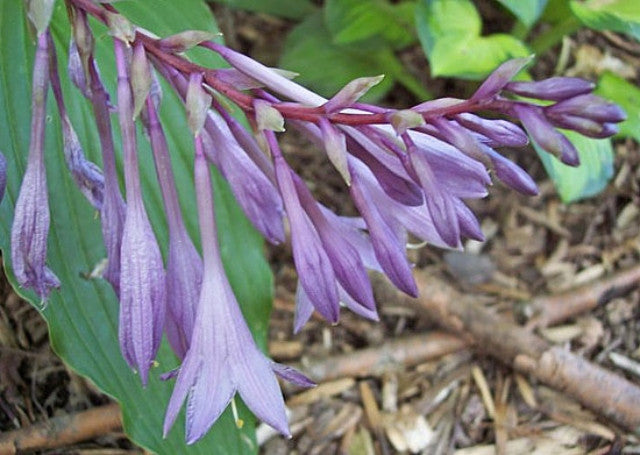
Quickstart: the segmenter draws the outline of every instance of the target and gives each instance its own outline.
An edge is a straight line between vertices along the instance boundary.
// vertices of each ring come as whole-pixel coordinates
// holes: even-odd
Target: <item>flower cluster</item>
[[[102,153],[102,169],[86,159],[65,109],[53,42],[48,28],[53,0],[31,0],[29,14],[38,35],[33,75],[32,125],[28,164],[16,205],[12,234],[12,262],[20,286],[33,289],[43,300],[60,282],[45,264],[49,216],[44,160],[45,104],[50,83],[60,113],[66,163],[80,190],[99,212],[108,262],[104,278],[110,282],[120,302],[119,336],[123,356],[145,385],[163,333],[183,364],[171,376],[177,378],[164,423],[167,433],[186,399],[188,443],[196,441],[209,429],[237,393],[257,416],[287,436],[289,432],[283,400],[275,374],[304,387],[312,384],[304,375],[269,360],[255,344],[224,271],[220,255],[209,166],[215,166],[226,179],[249,220],[272,243],[284,242],[287,219],[299,281],[296,299],[295,331],[300,329],[315,310],[328,321],[337,323],[342,306],[369,319],[378,319],[368,270],[379,271],[407,295],[418,294],[405,248],[409,234],[439,247],[459,248],[463,238],[483,240],[483,233],[465,201],[485,197],[493,175],[511,188],[531,196],[539,191],[528,173],[501,155],[496,148],[525,146],[530,136],[540,147],[570,165],[578,165],[578,152],[558,128],[571,129],[591,137],[608,137],[616,132],[615,124],[626,117],[619,107],[592,95],[593,85],[581,79],[556,77],[539,82],[511,81],[530,59],[511,60],[497,69],[469,99],[442,98],[399,111],[357,101],[380,77],[355,79],[328,100],[293,82],[287,72],[271,69],[218,43],[206,32],[189,31],[161,39],[133,26],[111,5],[85,0],[68,0],[73,36],[69,47],[68,76],[92,105]],[[170,162],[170,154],[158,113],[161,93],[156,74],[160,74],[183,101],[194,144],[194,176],[202,250],[199,254],[185,228]],[[278,144],[277,136],[287,125],[300,131],[321,149],[342,177],[360,217],[342,217],[316,201],[302,178],[290,167]],[[150,141],[169,230],[168,254],[165,264],[144,206],[139,174],[135,120],[139,119]],[[117,93],[113,100],[103,85],[94,52],[89,15],[107,25],[112,35],[117,73]],[[196,45],[221,55],[231,66],[227,69],[204,68],[184,58],[181,52]],[[125,198],[118,183],[111,116],[115,110],[121,136]],[[225,109],[229,100],[242,109],[253,129],[250,133]],[[0,197],[4,189],[6,166],[0,153]],[[493,119],[480,118],[478,111],[491,112]]]

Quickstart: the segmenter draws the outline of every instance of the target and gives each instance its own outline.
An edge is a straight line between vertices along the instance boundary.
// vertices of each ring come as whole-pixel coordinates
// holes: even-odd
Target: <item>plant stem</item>
[[[544,33],[537,37],[532,41],[530,46],[534,53],[539,55],[542,54],[560,42],[564,36],[572,34],[580,28],[581,24],[579,20],[573,15],[558,23]]]

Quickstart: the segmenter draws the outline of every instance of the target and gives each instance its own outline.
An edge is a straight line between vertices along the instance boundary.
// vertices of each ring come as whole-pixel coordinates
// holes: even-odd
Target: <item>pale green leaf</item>
[[[627,115],[627,120],[619,124],[619,136],[627,136],[635,138],[636,141],[640,142],[640,88],[636,85],[611,72],[606,72],[601,77],[598,83],[595,93],[620,105],[625,111]]]
[[[592,139],[572,131],[562,131],[578,150],[581,164],[577,167],[568,166],[562,163],[556,158],[543,150],[533,141],[532,142],[548,174],[552,180],[563,202],[568,203],[596,195],[604,189],[613,175],[613,149],[610,139]]]
[[[529,55],[530,51],[521,41],[509,35],[497,34],[486,36],[480,36],[482,24],[478,11],[470,0],[421,0],[416,9],[415,19],[420,41],[430,64],[432,76],[448,76],[471,79],[481,79],[506,60]]]

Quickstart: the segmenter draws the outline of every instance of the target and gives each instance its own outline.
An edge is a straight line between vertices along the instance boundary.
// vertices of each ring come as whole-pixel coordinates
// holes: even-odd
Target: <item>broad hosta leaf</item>
[[[532,142],[547,172],[553,181],[563,202],[567,203],[593,196],[601,192],[606,186],[613,175],[613,149],[610,139],[594,139],[588,138],[572,131],[562,131],[574,145],[578,151],[581,163],[578,167],[567,166],[551,155],[543,150],[533,141]]]
[[[610,72],[606,72],[600,77],[596,91],[597,94],[618,104],[626,111],[627,116],[627,120],[619,124],[619,136],[627,136],[635,138],[636,141],[640,142],[640,88],[617,75]]]
[[[542,15],[548,0],[529,0],[525,1],[519,0],[496,0],[510,11],[524,24],[528,27],[531,27],[538,19]]]
[[[394,5],[385,0],[372,0],[366,3],[359,0],[329,0],[325,7],[325,22],[333,37],[333,42],[339,44],[345,44],[378,35],[382,36],[395,47],[401,47],[409,44],[415,39],[410,32],[414,2],[404,2]]]
[[[452,76],[470,79],[481,79],[506,60],[513,58],[526,56],[531,53],[520,40],[506,34],[480,35],[482,26],[480,15],[470,0],[421,0],[416,8],[415,20],[419,38],[430,65],[432,76]]]
[[[189,448],[184,443],[184,419],[177,423],[166,440],[162,439],[162,422],[172,385],[157,380],[159,374],[176,366],[177,361],[164,342],[158,357],[159,367],[153,370],[149,386],[142,390],[138,377],[127,367],[120,353],[117,336],[118,303],[110,287],[102,279],[87,279],[87,275],[105,256],[99,224],[96,214],[76,188],[65,166],[57,112],[51,96],[48,108],[46,159],[51,213],[48,264],[62,282],[61,289],[52,293],[48,306],[42,313],[48,324],[53,348],[71,368],[90,379],[102,390],[116,399],[122,406],[125,431],[135,442],[152,451],[165,454],[253,453],[257,451],[253,434],[253,418],[244,411],[243,417],[248,424],[242,431],[237,429],[230,414],[226,413],[207,437]],[[0,147],[8,161],[8,183],[5,198],[0,206],[0,245],[10,281],[15,285],[8,252],[14,204],[25,167],[29,142],[31,73],[35,38],[28,32],[22,1],[0,1]],[[227,186],[220,178],[216,178],[215,189],[223,257],[229,277],[251,326],[260,342],[264,345],[267,318],[270,308],[271,277],[261,253],[262,242],[236,205]],[[178,16],[173,0],[140,0],[118,3],[118,7],[134,22],[160,35],[167,35],[187,29],[217,30],[207,6],[199,0],[182,0]],[[161,112],[168,138],[182,204],[191,233],[196,235],[195,202],[192,180],[193,152],[183,107],[166,86]],[[101,164],[98,139],[88,102],[69,84],[63,74],[64,90],[71,118],[89,158]],[[139,134],[142,179],[147,209],[161,246],[166,250],[167,230],[147,139]],[[111,40],[105,28],[96,26],[97,53],[104,81],[113,95],[116,81]],[[53,33],[60,58],[60,68],[65,69],[69,34],[64,3],[59,1],[54,12]],[[221,62],[200,52],[191,55],[201,63],[214,66]],[[17,290],[32,302],[38,303],[33,293]]]
[[[611,30],[629,34],[637,40],[640,40],[640,3],[636,0],[613,0],[609,1],[593,0],[582,2],[571,0],[570,5],[573,12],[586,26],[599,30]]]
[[[314,12],[316,8],[310,0],[211,0],[214,2],[226,4],[234,8],[242,9],[255,12],[259,12],[287,18],[299,20]]]

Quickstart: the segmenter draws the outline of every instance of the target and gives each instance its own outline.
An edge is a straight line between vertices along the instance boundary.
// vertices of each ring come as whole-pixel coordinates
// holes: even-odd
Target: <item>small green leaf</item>
[[[580,157],[581,164],[577,167],[568,166],[562,163],[556,158],[543,150],[533,141],[532,142],[548,174],[554,183],[562,201],[567,203],[593,196],[601,192],[606,186],[613,175],[613,149],[610,139],[596,139],[588,138],[572,131],[562,131],[577,149]]]
[[[477,10],[470,0],[421,0],[416,9],[416,25],[421,43],[430,64],[432,76],[452,76],[470,79],[481,79],[506,60],[529,55],[531,51],[519,40],[507,34],[495,34],[484,37],[480,35],[482,23]]]
[[[583,2],[572,0],[570,6],[573,12],[586,26],[598,30],[609,30],[626,33],[640,41],[640,2],[637,0],[612,0],[608,1],[594,0]]]
[[[247,10],[249,11],[270,14],[276,16],[283,17],[291,19],[300,20],[313,13],[317,9],[310,0],[212,0],[213,2],[222,3],[234,8]]]
[[[640,88],[617,75],[610,72],[605,72],[601,77],[598,83],[595,93],[620,105],[625,111],[627,115],[627,120],[619,124],[619,136],[627,136],[635,138],[636,141],[640,142]]]
[[[526,25],[527,27],[531,27],[541,16],[546,6],[548,0],[496,0],[517,17],[519,21]]]

